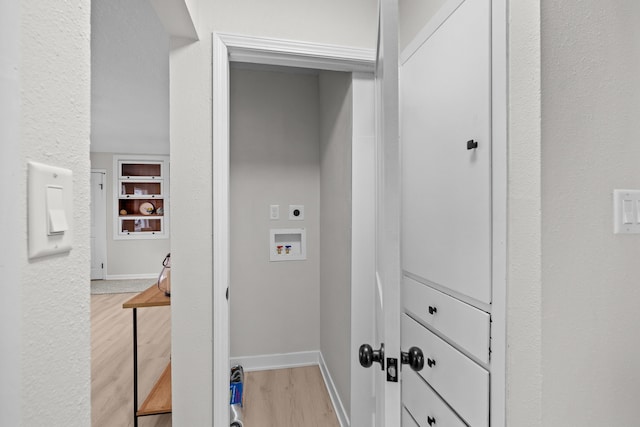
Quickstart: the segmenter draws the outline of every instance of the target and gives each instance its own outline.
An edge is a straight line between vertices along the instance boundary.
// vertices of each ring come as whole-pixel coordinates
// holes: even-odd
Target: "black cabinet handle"
[[[428,358],[427,361],[427,365],[431,368],[436,365],[436,361],[434,359]]]
[[[473,140],[469,140],[468,142],[467,140],[467,150],[469,150],[476,149],[478,146],[478,142]]]
[[[435,424],[436,424],[436,422],[435,418],[428,416],[427,421],[428,425],[431,426]]]
[[[428,311],[430,315],[435,315],[433,314],[437,313],[437,308],[434,306],[429,306],[428,309]]]

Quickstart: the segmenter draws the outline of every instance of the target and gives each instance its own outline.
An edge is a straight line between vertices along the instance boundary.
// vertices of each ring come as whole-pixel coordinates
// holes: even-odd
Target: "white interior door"
[[[91,217],[90,234],[91,256],[91,280],[102,280],[105,278],[106,256],[106,199],[105,178],[106,172],[97,170],[91,170]]]
[[[400,339],[400,200],[399,113],[398,74],[397,1],[381,0],[379,4],[379,23],[376,74],[376,161],[377,165],[376,178],[376,228],[375,329],[375,343],[371,343],[378,352],[383,346],[385,355],[380,357],[381,366],[374,364],[373,371],[376,402],[374,426],[399,426],[401,417],[400,410],[401,406],[399,381]]]

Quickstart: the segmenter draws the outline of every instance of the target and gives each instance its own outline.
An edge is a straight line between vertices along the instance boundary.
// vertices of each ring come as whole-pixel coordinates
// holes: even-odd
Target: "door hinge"
[[[398,382],[398,359],[396,358],[387,358],[387,382]]]

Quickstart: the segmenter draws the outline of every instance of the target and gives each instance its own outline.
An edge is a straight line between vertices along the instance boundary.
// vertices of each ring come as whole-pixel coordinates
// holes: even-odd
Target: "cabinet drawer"
[[[475,427],[487,427],[489,423],[489,373],[462,353],[454,348],[405,314],[402,314],[402,347],[405,352],[412,346],[418,346],[424,353],[425,363],[424,367],[419,373],[427,382],[463,419],[466,423]],[[404,368],[404,372],[411,368]],[[430,368],[429,361],[433,362]]]
[[[489,314],[432,288],[407,277],[403,277],[403,307],[415,317],[437,330],[484,363],[489,363],[490,329],[490,318]]]
[[[402,418],[401,423],[402,427],[418,427],[418,426],[411,416],[405,406],[402,409]]]
[[[404,368],[402,378],[402,397],[403,403],[420,427],[435,427],[439,426],[454,427],[466,427],[466,425],[446,404],[413,370]]]

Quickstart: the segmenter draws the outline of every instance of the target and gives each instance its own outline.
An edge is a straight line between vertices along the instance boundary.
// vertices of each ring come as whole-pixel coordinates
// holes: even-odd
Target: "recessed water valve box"
[[[270,240],[269,244],[270,252],[270,261],[283,261],[306,260],[306,230],[303,228],[298,228],[294,229],[270,229]]]

